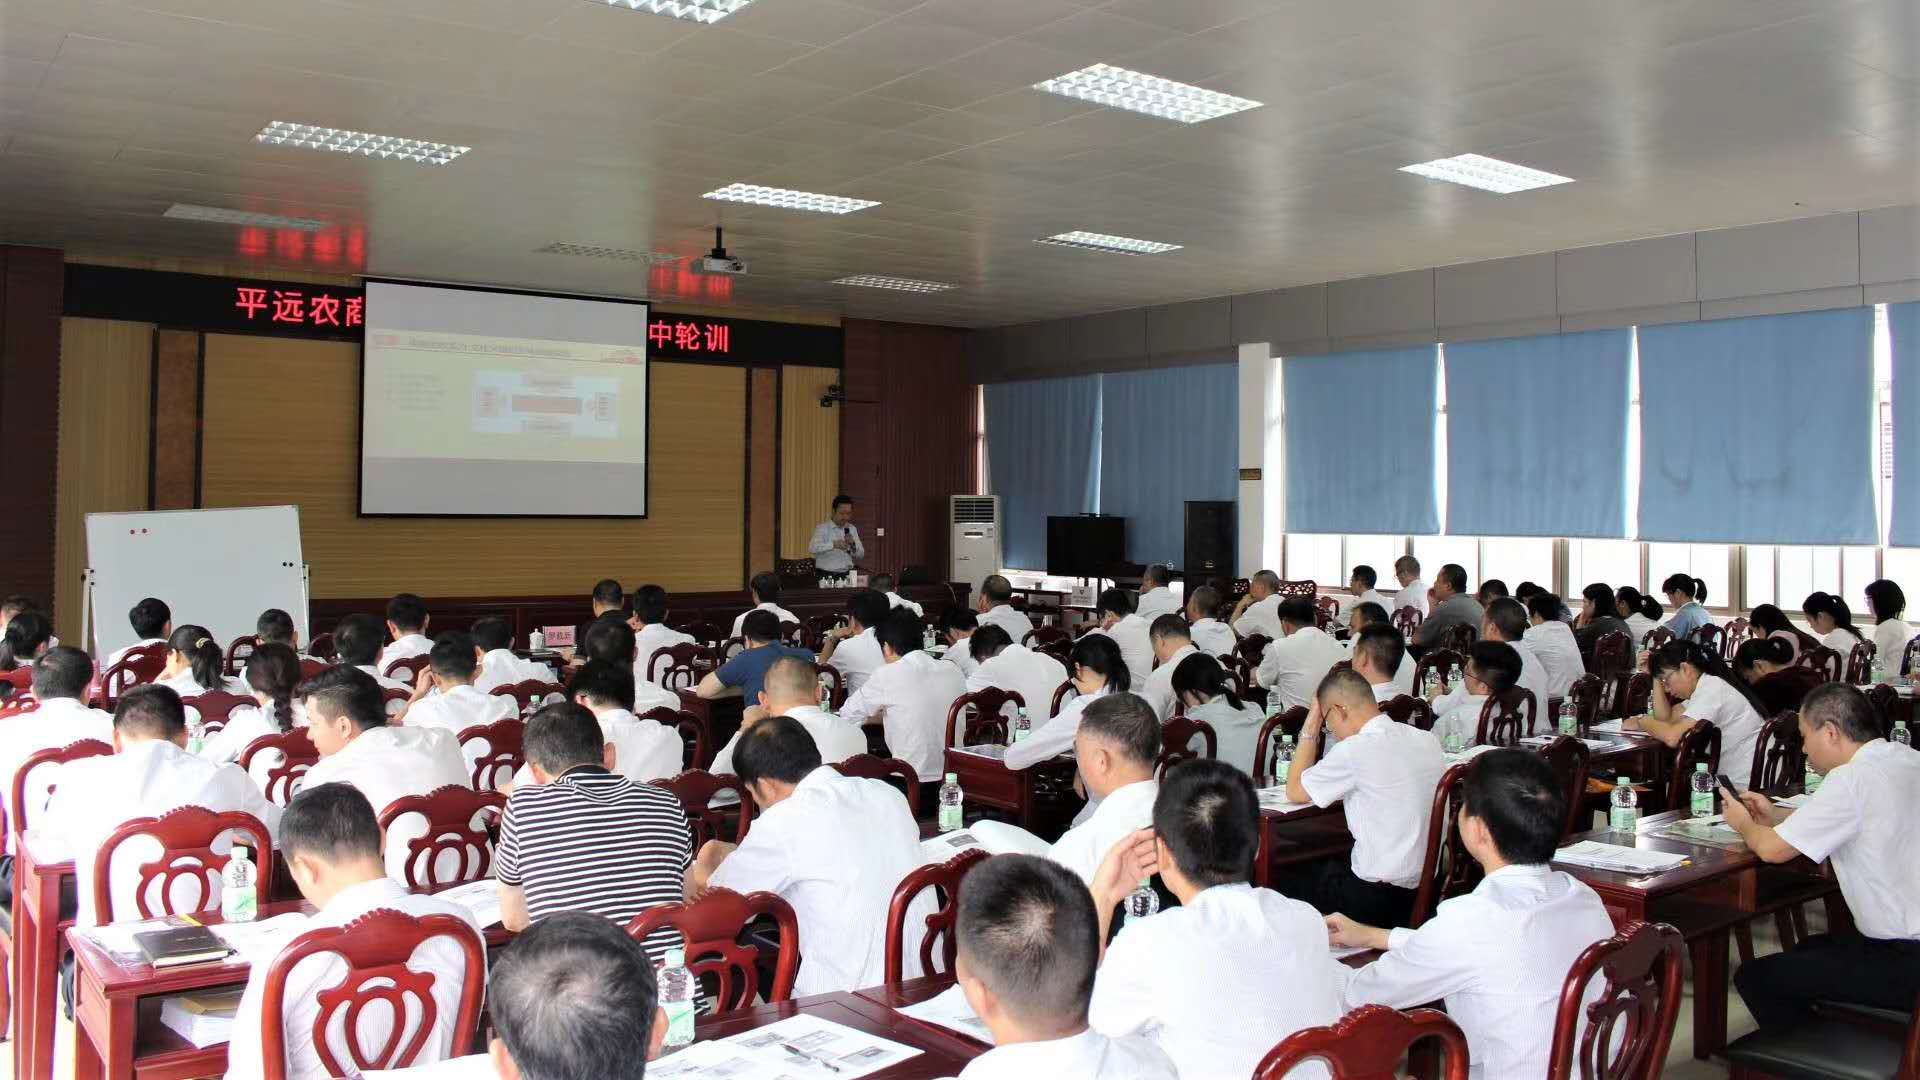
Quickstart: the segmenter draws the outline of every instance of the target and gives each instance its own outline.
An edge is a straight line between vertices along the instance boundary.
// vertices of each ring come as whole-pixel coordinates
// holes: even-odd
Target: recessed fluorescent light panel
[[[1573,182],[1572,178],[1546,172],[1476,154],[1469,153],[1402,167],[1400,171],[1496,193],[1507,194]]]
[[[467,153],[471,147],[309,125],[273,121],[255,137],[259,143],[338,152],[385,159],[405,160],[427,165],[444,165]]]
[[[747,6],[754,0],[603,0],[607,5],[642,12],[682,19],[707,24],[715,23]]]
[[[741,183],[735,183],[707,193],[703,197],[708,199],[767,206],[786,209],[835,214],[844,214],[880,205],[876,201]]]
[[[1261,106],[1260,102],[1101,63],[1034,84],[1034,88],[1068,97],[1186,123],[1202,122]]]
[[[834,280],[833,284],[925,293],[932,293],[945,291],[955,288],[953,284],[906,278],[868,274],[858,274]]]
[[[566,255],[580,257],[601,258],[625,261],[642,262],[652,265],[662,265],[680,261],[687,257],[672,253],[643,251],[561,242],[555,242],[535,250],[535,253]]]
[[[1165,243],[1083,231],[1074,231],[1037,239],[1039,243],[1134,255],[1148,255],[1169,252],[1181,249],[1182,245]]]
[[[176,203],[169,207],[161,216],[173,219],[233,225],[263,227],[314,232],[327,228],[330,223],[319,219],[299,218],[216,207]]]

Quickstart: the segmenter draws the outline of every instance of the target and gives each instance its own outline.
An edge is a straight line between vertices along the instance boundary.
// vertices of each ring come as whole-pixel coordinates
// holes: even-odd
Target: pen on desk
[[[201,927],[204,925],[190,915],[183,914],[178,916],[188,924],[195,927]]]
[[[781,1048],[801,1060],[819,1065],[834,1073],[838,1074],[842,1070],[829,1061],[807,1053],[787,1043],[780,1043]]]

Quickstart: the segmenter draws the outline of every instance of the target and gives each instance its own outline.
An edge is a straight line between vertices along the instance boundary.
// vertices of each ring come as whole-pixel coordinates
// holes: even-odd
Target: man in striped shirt
[[[570,702],[544,706],[527,725],[523,747],[535,784],[514,789],[504,812],[496,860],[504,927],[517,932],[545,916],[564,911],[590,912],[623,923],[648,907],[682,900],[685,875],[692,861],[690,824],[676,797],[663,789],[634,782],[609,770],[609,750],[596,717],[583,706]],[[669,931],[651,936],[643,944],[656,961],[678,942],[678,935]]]

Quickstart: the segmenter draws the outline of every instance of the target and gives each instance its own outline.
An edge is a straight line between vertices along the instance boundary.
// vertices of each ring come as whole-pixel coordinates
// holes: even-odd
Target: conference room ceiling
[[[75,254],[173,256],[622,295],[698,304],[987,326],[1920,200],[1920,3],[1894,0],[760,0],[712,27],[583,0],[0,0],[0,241],[63,246]],[[1032,84],[1102,61],[1265,103],[1192,126],[1040,92]],[[470,152],[443,167],[262,145],[253,136],[273,120],[470,145]],[[1470,151],[1565,175],[1576,183],[1498,196],[1401,172],[1401,166]],[[716,278],[630,260],[537,251],[554,243],[698,257],[718,220],[750,275]],[[714,202],[701,195],[736,181],[877,200],[880,205],[838,216]],[[315,233],[162,217],[175,202],[325,221]],[[1172,253],[1130,257],[1033,242],[1074,229],[1180,244]],[[953,283],[950,291],[914,294],[830,283],[859,273]]]

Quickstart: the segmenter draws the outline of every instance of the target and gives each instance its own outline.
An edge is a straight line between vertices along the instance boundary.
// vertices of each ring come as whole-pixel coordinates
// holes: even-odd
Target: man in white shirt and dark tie
[[[431,1021],[414,1064],[419,1067],[457,1057],[469,1047],[457,1044],[456,1020],[467,979],[486,979],[482,933],[468,908],[430,895],[412,893],[385,872],[381,855],[381,829],[367,797],[348,785],[334,784],[306,788],[290,802],[282,824],[279,853],[303,897],[315,908],[287,938],[313,930],[344,927],[378,909],[418,918],[437,915],[457,918],[461,933],[474,941],[482,960],[469,971],[466,951],[453,936],[434,936],[415,949],[407,967],[430,977]],[[346,963],[336,954],[320,953],[294,966],[287,976],[281,1021],[284,1033],[285,1075],[291,1080],[323,1080],[350,1066],[355,1057],[342,1036],[329,1033],[324,1044],[333,1067],[323,1061],[315,1036],[326,991],[346,976]],[[262,1018],[270,961],[253,963],[234,1017],[226,1076],[234,1080],[253,1080],[266,1074],[262,1040]],[[392,1030],[392,1013],[375,1008],[360,1014],[352,1023],[363,1046],[381,1047]]]
[[[851,524],[853,513],[853,500],[843,493],[833,500],[830,519],[816,526],[809,544],[809,549],[821,578],[845,578],[867,554],[857,529]]]
[[[1153,666],[1154,652],[1150,637],[1150,624],[1133,611],[1134,595],[1125,589],[1111,588],[1101,592],[1099,599],[1100,625],[1092,633],[1102,633],[1113,639],[1120,650],[1129,672],[1131,686],[1144,687]]]
[[[1271,690],[1284,709],[1308,704],[1315,688],[1334,665],[1347,658],[1346,652],[1337,641],[1316,626],[1316,611],[1313,602],[1301,597],[1291,597],[1278,606],[1279,635],[1268,644],[1255,673],[1255,683]]]
[[[1556,613],[1564,606],[1557,594],[1540,590],[1525,601],[1529,613],[1530,625],[1523,635],[1524,642],[1545,670],[1547,678],[1547,693],[1553,697],[1563,697],[1575,681],[1586,673],[1585,664],[1570,626],[1558,618]],[[1547,701],[1539,702],[1543,716],[1547,709]]]
[[[1355,844],[1350,854],[1286,869],[1275,887],[1328,913],[1341,912],[1370,925],[1399,926],[1408,920],[1423,868],[1425,842],[1435,789],[1447,763],[1433,734],[1392,720],[1380,711],[1371,686],[1361,674],[1347,668],[1326,675],[1313,698],[1287,782],[1288,800],[1325,807],[1342,801]],[[1339,740],[1321,756],[1323,727]]]
[[[1400,587],[1391,603],[1385,605],[1391,613],[1405,607],[1412,607],[1424,617],[1429,613],[1430,607],[1429,593],[1432,586],[1421,577],[1421,567],[1418,559],[1410,555],[1404,555],[1396,559],[1394,566],[1395,577]]]
[[[1260,847],[1260,808],[1253,784],[1245,773],[1221,761],[1196,758],[1172,768],[1161,783],[1154,805],[1152,829],[1121,841],[1107,857],[1094,884],[1095,908],[1104,923],[1141,881],[1155,872],[1180,904],[1151,917],[1129,921],[1108,946],[1096,979],[1088,1017],[1094,1029],[1110,1037],[1144,1036],[1165,1051],[1185,1077],[1248,1077],[1272,1047],[1296,1030],[1335,1023],[1344,1013],[1340,997],[1348,970],[1330,956],[1323,917],[1308,904],[1250,884],[1250,870]],[[1309,1066],[1294,1073],[1302,1079],[1327,1076],[1323,1067]]]
[[[819,663],[833,666],[841,673],[849,699],[885,661],[875,630],[887,620],[891,609],[882,594],[864,589],[853,592],[848,602],[848,622],[827,634],[817,659]]]
[[[1281,636],[1278,609],[1282,599],[1279,595],[1280,578],[1274,571],[1262,569],[1249,578],[1249,589],[1235,607],[1228,620],[1233,631],[1242,638],[1257,634],[1276,640]]]
[[[1378,579],[1377,572],[1371,565],[1357,564],[1352,569],[1348,588],[1356,595],[1355,603],[1376,603],[1384,609],[1389,606],[1389,601],[1375,589]]]
[[[382,650],[378,664],[382,675],[395,661],[428,654],[433,643],[425,634],[430,622],[430,617],[423,599],[416,594],[402,593],[391,598],[386,607],[386,627],[393,640]]]
[[[1011,582],[1002,575],[994,574],[983,580],[978,601],[978,623],[999,625],[1006,630],[1013,644],[1022,644],[1035,627],[1029,617],[1011,605],[1013,593]]]
[[[899,880],[922,864],[918,822],[901,792],[883,781],[843,776],[825,764],[811,735],[793,718],[778,715],[760,721],[741,737],[734,754],[735,770],[761,810],[741,845],[712,841],[702,848],[688,874],[688,896],[697,897],[710,888],[726,888],[744,894],[765,890],[778,894],[794,908],[800,929],[801,968],[794,987],[795,996],[854,990],[883,982],[888,909]],[[920,976],[920,940],[936,905],[931,890],[925,890],[908,906],[904,945],[904,976]]]
[[[801,623],[800,617],[779,605],[781,587],[780,579],[776,573],[764,571],[754,575],[749,583],[749,588],[756,605],[755,609],[768,611],[774,614],[780,623]],[[743,632],[743,622],[748,612],[743,612],[734,619],[730,636],[741,637]]]
[[[1165,614],[1156,618],[1149,627],[1149,639],[1156,664],[1140,684],[1139,693],[1155,710],[1162,724],[1172,717],[1176,697],[1172,686],[1173,673],[1183,659],[1199,652],[1192,641],[1186,620],[1177,614]]]
[[[970,1008],[992,1032],[994,1047],[972,1060],[960,1074],[960,1080],[1177,1080],[1176,1067],[1163,1050],[1140,1037],[1110,1037],[1089,1025],[1089,1002],[1103,940],[1095,903],[1082,881],[1058,865],[1030,855],[1010,854],[988,859],[970,871],[959,896],[954,932],[957,945],[956,978]]]
[[[1145,568],[1134,611],[1149,623],[1161,615],[1178,613],[1183,608],[1180,599],[1170,588],[1171,569],[1163,564],[1151,564]]]
[[[875,635],[885,662],[849,696],[841,713],[843,721],[853,725],[880,724],[890,755],[912,764],[923,784],[935,784],[944,775],[946,718],[954,701],[965,693],[965,681],[957,668],[923,651],[923,624],[907,612],[894,612],[884,620]],[[927,789],[937,796],[937,787]]]
[[[1342,997],[1345,1010],[1375,1004],[1404,1009],[1439,1000],[1467,1036],[1472,1080],[1546,1076],[1548,1072],[1558,1006],[1569,969],[1584,949],[1615,934],[1612,922],[1598,896],[1585,883],[1550,867],[1565,818],[1564,795],[1551,767],[1534,752],[1510,748],[1491,750],[1474,758],[1467,775],[1460,827],[1462,842],[1487,875],[1471,893],[1441,902],[1433,916],[1417,930],[1368,926],[1344,912],[1326,919],[1333,945],[1385,950],[1380,959],[1350,974]],[[1589,987],[1589,1000],[1598,994],[1603,979]]]
[[[1204,584],[1188,593],[1185,613],[1190,625],[1190,637],[1198,650],[1212,656],[1223,656],[1233,653],[1239,641],[1232,628],[1213,616],[1221,600],[1217,590]]]

